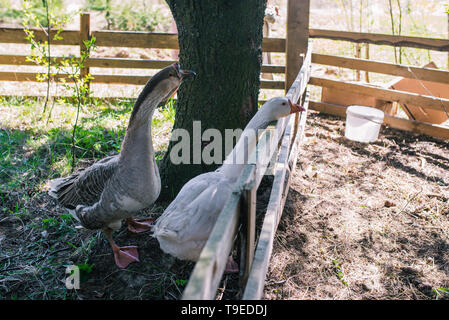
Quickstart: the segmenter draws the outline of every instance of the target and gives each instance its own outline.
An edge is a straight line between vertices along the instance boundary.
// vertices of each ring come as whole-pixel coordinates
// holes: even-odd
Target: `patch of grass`
[[[449,297],[449,289],[447,288],[436,288],[432,290],[435,295],[435,300],[438,300],[442,298],[446,298]]]
[[[90,282],[92,275],[96,272],[92,258],[97,250],[108,248],[104,239],[97,233],[84,230],[80,232],[74,228],[75,224],[73,217],[55,203],[47,194],[47,184],[49,180],[70,173],[72,123],[77,111],[69,99],[61,99],[54,103],[51,118],[41,117],[42,103],[41,99],[27,99],[19,97],[0,98],[0,221],[0,235],[5,235],[0,246],[0,299],[77,299],[79,294],[76,290],[68,290],[63,280],[67,277],[65,270],[66,265],[77,265],[81,270],[82,281]],[[81,168],[107,156],[117,154],[120,150],[134,101],[130,99],[105,100],[91,99],[89,106],[83,108],[76,137],[76,157]],[[174,102],[170,101],[168,105],[156,111],[153,123],[153,136],[156,151],[161,158],[165,151],[163,143],[159,144],[160,140],[167,139],[174,120]],[[174,276],[170,272],[159,284],[171,282]],[[166,290],[159,288],[158,296],[163,298]],[[181,287],[182,283],[172,285]]]

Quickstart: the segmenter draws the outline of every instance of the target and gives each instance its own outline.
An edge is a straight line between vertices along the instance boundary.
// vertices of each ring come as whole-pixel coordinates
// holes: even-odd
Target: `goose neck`
[[[259,132],[267,127],[270,121],[264,112],[259,111],[251,120],[247,125],[241,135],[235,146],[231,152],[226,158],[219,170],[225,175],[231,179],[236,180],[246,164],[256,161],[250,158],[256,148]]]

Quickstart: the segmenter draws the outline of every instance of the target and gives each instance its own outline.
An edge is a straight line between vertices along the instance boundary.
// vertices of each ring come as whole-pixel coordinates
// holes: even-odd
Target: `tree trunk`
[[[266,0],[217,0],[211,1],[189,0],[167,0],[177,25],[180,51],[179,56],[181,68],[193,70],[197,73],[196,79],[184,81],[179,90],[173,131],[181,128],[188,131],[190,138],[190,163],[175,165],[170,158],[170,152],[179,140],[170,142],[167,152],[160,166],[162,185],[160,200],[168,200],[174,198],[184,184],[192,178],[202,173],[216,169],[220,164],[206,165],[197,151],[194,155],[193,144],[201,145],[201,151],[209,142],[201,140],[202,133],[209,128],[218,129],[224,138],[224,129],[243,128],[256,112],[260,81],[260,68],[262,56],[262,29]],[[200,121],[201,127],[200,134],[193,135],[193,121]],[[223,140],[222,145],[221,159],[225,158],[225,144]]]

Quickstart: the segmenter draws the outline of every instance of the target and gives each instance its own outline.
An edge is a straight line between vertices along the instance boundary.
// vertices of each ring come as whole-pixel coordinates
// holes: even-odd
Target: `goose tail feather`
[[[48,191],[49,195],[60,202],[61,204],[69,209],[75,209],[76,198],[77,196],[76,191],[74,186],[77,178],[79,174],[74,174],[70,176],[63,178],[58,178],[50,181],[50,187]]]

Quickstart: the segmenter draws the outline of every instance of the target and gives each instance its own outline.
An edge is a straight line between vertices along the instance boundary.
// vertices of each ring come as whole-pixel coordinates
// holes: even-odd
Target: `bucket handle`
[[[357,114],[351,113],[351,116],[361,119],[367,120],[377,124],[381,125],[383,124],[383,120],[382,122],[378,122],[373,120],[370,118],[369,117]]]

